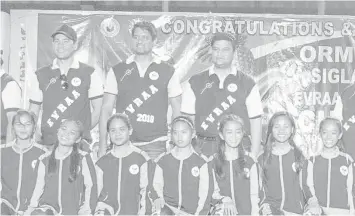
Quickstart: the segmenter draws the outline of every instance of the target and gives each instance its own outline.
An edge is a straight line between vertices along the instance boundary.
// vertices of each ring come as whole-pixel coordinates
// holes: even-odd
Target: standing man
[[[251,135],[251,151],[255,157],[258,155],[261,140],[262,132],[261,116],[263,112],[259,90],[255,82],[249,77],[241,72],[236,70],[232,65],[235,49],[235,40],[234,36],[224,33],[216,33],[211,40],[212,66],[207,70],[199,74],[192,76],[188,82],[182,96],[181,112],[193,116],[195,121],[197,137],[198,138],[197,147],[201,152],[207,156],[213,155],[217,150],[216,140],[219,134],[217,125],[222,115],[232,113],[242,117],[245,123],[245,136],[243,143],[248,149],[250,145],[249,135]]]
[[[173,117],[180,115],[181,95],[182,91],[179,78],[174,72],[174,68],[168,64],[158,59],[151,53],[157,37],[157,33],[153,24],[149,22],[143,21],[135,24],[132,29],[132,49],[135,54],[131,56],[125,61],[121,62],[110,69],[107,75],[103,105],[100,117],[100,156],[105,154],[107,147],[107,130],[106,126],[107,120],[112,114],[113,109],[116,104],[116,113],[124,113],[128,115],[131,121],[133,128],[133,133],[131,137],[133,144],[145,151],[154,160],[157,156],[166,151],[166,145],[168,128],[167,121],[167,113],[169,102],[172,107]]]
[[[38,115],[42,105],[43,110],[41,127],[42,137],[42,142],[44,145],[51,146],[57,141],[57,131],[63,119],[71,119],[80,120],[83,124],[85,128],[83,138],[87,143],[91,143],[91,139],[90,130],[98,123],[103,94],[103,83],[100,76],[97,71],[93,68],[76,60],[74,56],[78,46],[77,39],[77,35],[74,29],[67,25],[63,25],[52,34],[52,44],[54,53],[56,57],[51,65],[43,67],[36,71],[34,79],[32,83],[33,88],[30,97],[30,110]],[[87,145],[83,150],[87,150]]]
[[[18,109],[21,108],[21,89],[17,82],[1,68],[0,70],[1,82],[1,97],[0,101],[1,105],[1,144],[8,143],[14,139],[12,131],[12,120]],[[3,65],[3,61],[1,58],[1,66]]]

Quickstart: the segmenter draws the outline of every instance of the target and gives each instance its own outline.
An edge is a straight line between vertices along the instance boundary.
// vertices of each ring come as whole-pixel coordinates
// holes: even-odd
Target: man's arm
[[[250,121],[250,125],[251,145],[252,143],[251,152],[252,154],[256,159],[258,155],[260,150],[262,134],[262,125],[261,118],[263,113],[263,109],[262,105],[261,98],[258,86],[255,84],[251,90],[247,98],[246,99],[246,104],[249,117]]]
[[[118,92],[117,83],[115,75],[112,69],[111,68],[107,75],[104,95],[100,114],[99,125],[99,133],[100,137],[99,148],[99,157],[103,156],[106,152],[107,146],[107,129],[106,127],[108,118],[112,115],[113,110],[116,99]]]
[[[2,100],[8,123],[6,131],[6,143],[11,142],[14,138],[14,136],[12,132],[12,122],[13,118],[17,111],[21,106],[21,90],[19,86],[16,81],[10,81],[6,86],[2,93]]]
[[[98,70],[95,70],[91,75],[91,79],[89,91],[89,97],[91,101],[91,125],[92,123],[91,128],[94,128],[97,124],[99,120],[102,103],[103,100],[102,100],[104,92],[103,82]]]
[[[181,99],[182,89],[179,76],[175,71],[173,75],[170,79],[167,87],[168,89],[169,102],[172,108],[172,119],[174,119],[176,117],[181,115],[180,111],[181,103]]]
[[[195,121],[195,104],[196,98],[194,93],[189,82],[187,80],[184,84],[183,82],[183,90],[181,102],[181,108],[180,110],[183,115],[189,117],[194,123]]]
[[[34,113],[36,116],[36,122],[38,121],[41,108],[43,100],[43,93],[40,88],[37,76],[34,72],[30,77],[31,82],[30,85],[30,90],[29,103],[30,103],[29,107],[29,111]],[[41,130],[36,130],[35,140],[39,141],[41,140]]]

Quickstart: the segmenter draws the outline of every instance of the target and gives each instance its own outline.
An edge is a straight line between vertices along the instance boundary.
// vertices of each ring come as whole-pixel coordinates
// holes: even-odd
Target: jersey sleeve
[[[39,83],[37,75],[33,73],[34,74],[30,75],[30,93],[29,97],[30,103],[33,103],[38,105],[42,104],[43,100],[43,93],[39,86]]]
[[[263,108],[261,100],[261,98],[258,86],[255,84],[251,90],[249,94],[246,99],[246,103],[248,115],[250,119],[261,117],[261,116],[263,113]]]
[[[174,72],[174,73],[169,81],[168,86],[168,96],[169,98],[176,97],[182,94],[182,87],[180,82],[180,78],[178,73]]]
[[[106,79],[104,92],[107,93],[115,95],[119,94],[118,93],[118,87],[117,80],[112,68],[108,71]]]
[[[199,197],[197,209],[195,215],[199,215],[203,208],[207,199],[208,193],[209,182],[208,165],[206,162],[200,169],[199,189]]]
[[[196,113],[195,106],[196,101],[196,97],[191,87],[191,86],[190,82],[185,82],[183,86],[182,99],[181,106],[181,110],[179,110],[183,113],[194,115]]]
[[[16,82],[17,81],[12,81],[7,84],[2,93],[2,101],[4,108],[6,112],[11,111],[15,111],[20,108],[21,108],[21,90],[19,86]]]
[[[95,70],[91,75],[91,80],[89,90],[89,97],[90,99],[94,99],[102,97],[104,92],[103,85],[104,87],[102,79],[97,69],[95,69]]]

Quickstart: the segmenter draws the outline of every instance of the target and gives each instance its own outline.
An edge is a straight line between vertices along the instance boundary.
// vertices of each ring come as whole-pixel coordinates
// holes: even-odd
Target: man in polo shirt
[[[242,142],[246,148],[250,148],[250,140],[248,135],[251,135],[251,152],[256,156],[258,155],[262,133],[261,116],[263,112],[259,90],[256,84],[251,78],[239,71],[232,65],[235,49],[235,37],[226,33],[216,33],[211,40],[211,49],[213,65],[207,70],[199,74],[192,76],[187,83],[182,96],[181,112],[194,117],[198,141],[196,146],[204,155],[210,156],[217,152],[217,146],[216,142],[218,135],[218,122],[223,114],[233,113],[241,117],[245,122],[245,129],[246,135]]]
[[[169,101],[172,107],[173,117],[178,116],[180,112],[181,95],[182,91],[179,78],[174,72],[174,68],[168,64],[156,58],[152,53],[152,49],[154,45],[157,35],[156,29],[152,23],[143,21],[135,24],[132,29],[132,48],[135,54],[126,60],[114,66],[108,73],[105,89],[104,100],[100,118],[100,155],[105,154],[107,146],[107,130],[106,126],[107,120],[111,115],[116,104],[116,112],[128,114],[133,127],[133,133],[131,137],[132,143],[145,151],[153,159],[162,153],[166,151],[166,145],[168,128],[167,123],[167,114]]]
[[[1,82],[1,100],[0,98],[1,106],[1,144],[8,143],[14,139],[12,131],[12,121],[13,117],[16,113],[16,112],[21,106],[21,91],[20,87],[16,81],[1,68],[0,70]],[[3,65],[3,61],[1,58],[1,66]]]
[[[77,35],[74,29],[67,25],[63,25],[52,34],[52,46],[56,57],[51,65],[43,67],[36,71],[35,76],[32,82],[32,91],[30,97],[30,110],[38,114],[42,105],[43,110],[42,114],[41,131],[44,145],[51,146],[57,141],[57,131],[61,123],[65,119],[70,119],[79,120],[84,124],[85,130],[82,138],[90,144],[91,140],[90,130],[98,123],[103,93],[103,83],[100,76],[97,71],[93,68],[76,60],[74,56],[78,46],[77,39]]]

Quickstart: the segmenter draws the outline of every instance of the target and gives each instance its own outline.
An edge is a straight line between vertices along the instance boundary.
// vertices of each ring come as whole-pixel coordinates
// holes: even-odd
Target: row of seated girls
[[[34,115],[21,109],[14,118],[12,123],[16,136],[16,140],[1,147],[1,215],[193,215],[300,215],[304,214],[315,215],[354,215],[353,174],[353,159],[344,152],[341,143],[342,127],[338,119],[326,118],[321,122],[319,130],[324,146],[320,155],[306,159],[295,145],[292,138],[296,128],[292,117],[286,112],[275,113],[270,120],[263,152],[256,160],[246,151],[243,144],[244,124],[241,118],[232,114],[224,115],[219,124],[220,141],[216,143],[219,151],[210,158],[206,158],[194,149],[195,132],[193,123],[188,117],[180,116],[172,121],[171,139],[174,145],[170,150],[154,160],[153,181],[148,183],[148,163],[152,163],[145,152],[132,145],[130,138],[133,129],[127,116],[120,114],[113,115],[107,122],[107,129],[111,142],[110,147],[106,154],[94,163],[90,155],[78,148],[83,129],[82,123],[66,119],[62,122],[57,134],[58,142],[50,153],[32,140],[35,128]]]

